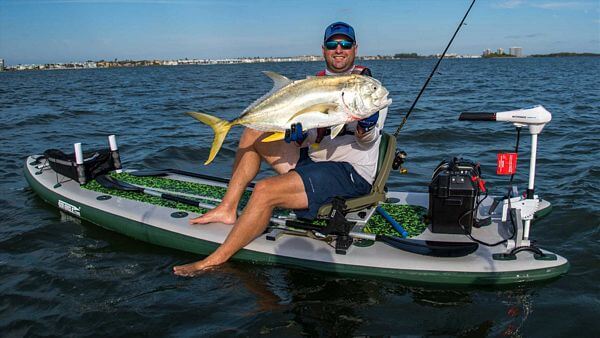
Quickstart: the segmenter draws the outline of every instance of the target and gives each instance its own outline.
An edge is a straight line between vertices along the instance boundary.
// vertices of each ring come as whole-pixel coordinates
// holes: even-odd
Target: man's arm
[[[292,125],[291,125],[290,129],[285,129],[285,135],[284,140],[287,144],[288,143],[294,142],[297,146],[301,147],[306,139],[308,135],[307,131],[303,131],[301,123],[296,123]]]
[[[379,112],[376,113],[367,118],[364,119],[357,122],[356,132],[355,135],[357,139],[357,142],[364,145],[368,145],[376,141],[380,134],[380,129],[378,125],[379,116]]]

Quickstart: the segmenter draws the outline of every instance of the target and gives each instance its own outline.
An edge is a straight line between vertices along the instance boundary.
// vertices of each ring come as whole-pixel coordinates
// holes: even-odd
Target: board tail
[[[224,140],[231,127],[233,126],[233,123],[205,113],[201,112],[188,112],[187,114],[202,122],[206,124],[212,128],[215,134],[209,156],[205,164],[206,165],[212,162],[218,152],[222,146]]]

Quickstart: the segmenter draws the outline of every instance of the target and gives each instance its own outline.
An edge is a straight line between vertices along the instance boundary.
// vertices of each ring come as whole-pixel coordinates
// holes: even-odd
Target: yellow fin
[[[296,117],[306,113],[311,113],[318,112],[326,114],[331,110],[335,110],[339,107],[335,104],[326,104],[321,103],[323,104],[317,104],[303,109],[297,112],[293,115],[292,115],[288,121],[292,121]]]
[[[204,123],[210,126],[213,130],[215,134],[211,148],[210,152],[209,157],[205,163],[205,165],[211,163],[222,146],[224,140],[231,127],[237,123],[233,122],[229,122],[208,114],[200,112],[188,112],[187,114]]]
[[[282,140],[285,138],[285,133],[283,132],[274,132],[273,134],[260,141],[263,142],[272,142]]]
[[[335,138],[343,129],[345,125],[346,124],[340,124],[331,128],[331,139]]]

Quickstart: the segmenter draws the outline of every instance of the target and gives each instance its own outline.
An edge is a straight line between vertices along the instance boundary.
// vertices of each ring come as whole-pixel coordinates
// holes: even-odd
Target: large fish
[[[231,127],[235,125],[242,125],[257,130],[275,133],[263,140],[264,143],[283,139],[285,130],[290,128],[292,124],[301,123],[304,130],[323,127],[331,127],[331,138],[337,136],[346,123],[368,117],[391,104],[386,88],[376,79],[360,75],[310,77],[302,80],[293,81],[282,75],[269,71],[263,72],[274,81],[273,89],[244,110],[239,117],[230,122],[202,112],[189,112],[188,114],[211,127],[215,133],[209,157],[205,164],[209,164],[219,151],[226,136]]]

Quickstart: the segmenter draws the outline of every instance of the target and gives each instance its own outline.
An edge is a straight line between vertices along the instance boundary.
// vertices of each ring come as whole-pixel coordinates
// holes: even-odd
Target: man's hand
[[[365,133],[371,130],[377,124],[379,117],[379,112],[376,112],[376,113],[364,119],[358,121],[358,126],[362,129],[362,133]]]
[[[297,123],[291,125],[290,129],[286,129],[285,132],[285,137],[284,139],[286,143],[296,142],[298,145],[302,144],[302,143],[307,136],[307,133],[303,133],[302,127],[301,123]]]

